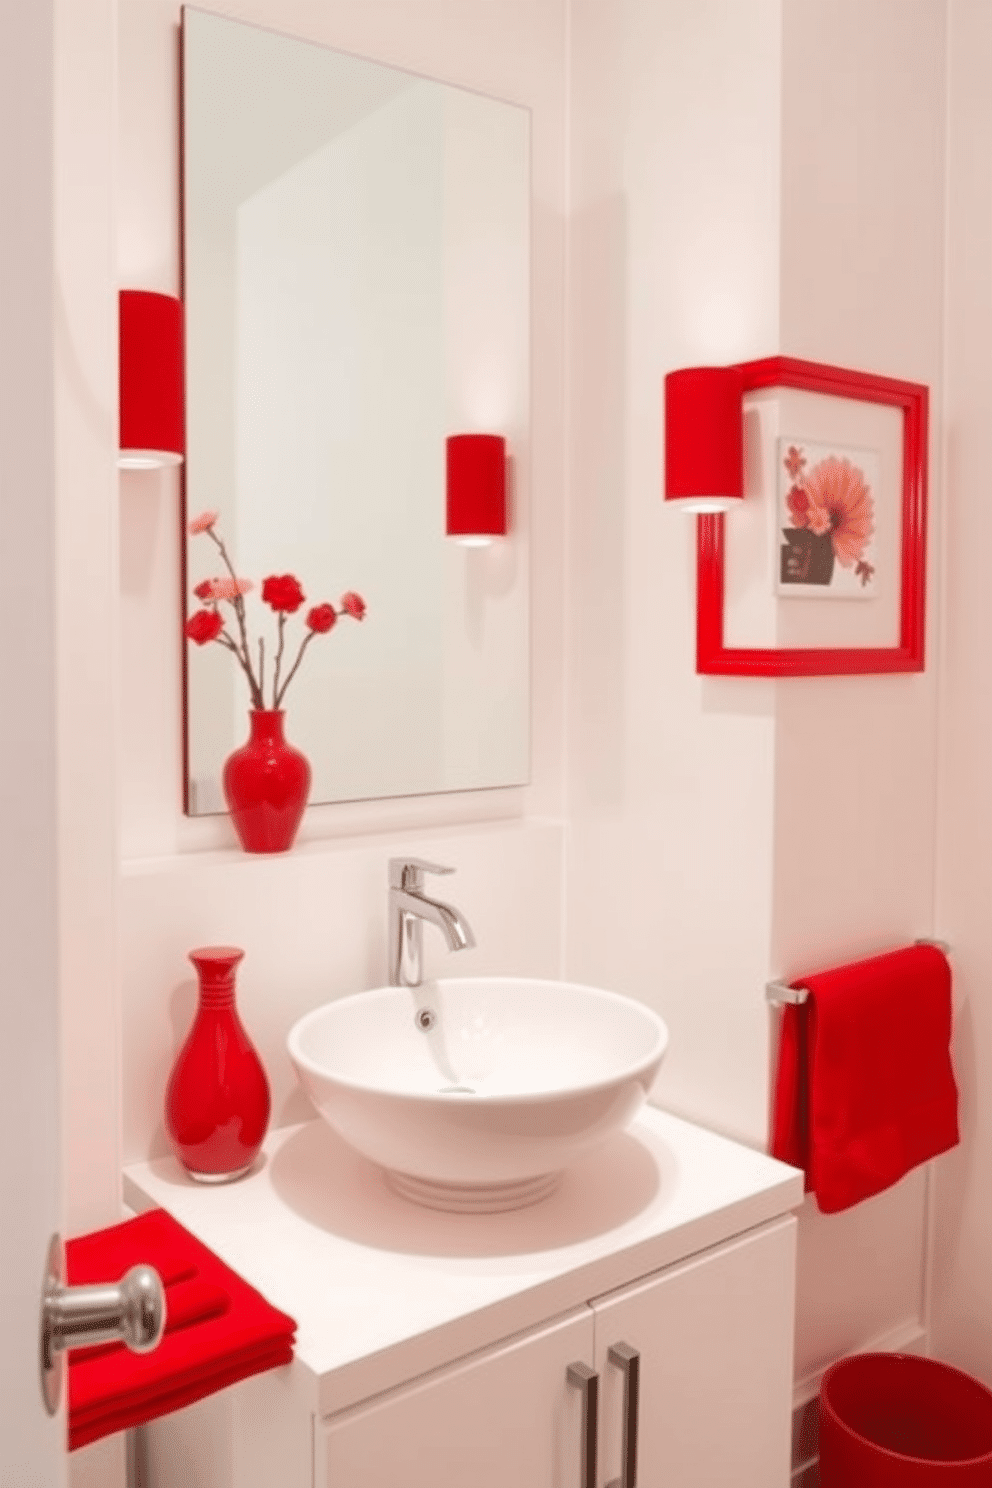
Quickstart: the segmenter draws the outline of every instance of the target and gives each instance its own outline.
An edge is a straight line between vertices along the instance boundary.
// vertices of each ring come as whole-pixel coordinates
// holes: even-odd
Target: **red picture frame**
[[[724,646],[725,518],[723,513],[697,516],[697,672],[701,674],[775,677],[910,672],[924,670],[928,427],[928,389],[926,385],[784,356],[776,356],[741,364],[744,391],[783,387],[894,407],[902,412],[902,439],[899,639],[894,646],[732,647]]]

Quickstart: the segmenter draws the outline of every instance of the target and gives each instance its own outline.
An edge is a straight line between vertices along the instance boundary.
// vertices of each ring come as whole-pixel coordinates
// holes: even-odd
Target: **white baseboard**
[[[927,1335],[925,1329],[917,1317],[904,1322],[869,1340],[861,1343],[846,1353],[887,1352],[901,1352],[925,1354],[927,1350]],[[793,1410],[799,1408],[818,1395],[823,1374],[834,1360],[829,1360],[816,1370],[795,1381],[793,1391]]]

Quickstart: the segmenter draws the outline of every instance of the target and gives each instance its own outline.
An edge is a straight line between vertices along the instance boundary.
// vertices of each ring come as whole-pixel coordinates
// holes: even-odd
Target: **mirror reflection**
[[[310,758],[312,803],[524,784],[529,772],[528,503],[529,407],[529,115],[525,109],[187,7],[183,11],[184,244],[187,404],[186,518],[213,511],[237,574],[256,585],[245,599],[251,633],[263,632],[270,659],[277,643],[275,616],[260,600],[266,576],[294,574],[310,608],[357,592],[367,607],[364,619],[316,637],[285,701],[287,738]],[[188,645],[186,658],[187,808],[192,815],[225,810],[219,781],[224,760],[247,736],[248,689],[243,671],[221,645]],[[507,534],[477,548],[446,537],[446,441],[451,434],[498,434],[506,446]],[[195,588],[221,572],[213,543],[186,536],[186,614],[196,609]]]

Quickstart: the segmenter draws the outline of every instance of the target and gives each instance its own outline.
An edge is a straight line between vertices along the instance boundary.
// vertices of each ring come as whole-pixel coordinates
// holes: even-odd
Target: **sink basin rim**
[[[445,1104],[455,1103],[523,1105],[537,1101],[572,1100],[578,1095],[617,1086],[618,1081],[636,1080],[661,1063],[670,1037],[666,1023],[654,1010],[638,999],[600,987],[559,979],[501,975],[458,978],[436,978],[414,989],[384,986],[349,994],[316,1007],[295,1022],[286,1039],[291,1061],[318,1079],[328,1080],[357,1093],[370,1093],[387,1101],[435,1104],[443,1092]],[[392,994],[407,993],[411,998],[411,1012],[417,1005],[414,999],[435,984],[441,988],[491,981],[513,987],[550,988],[560,995],[566,993],[589,996],[597,1002],[611,1002],[634,1012],[653,1030],[654,1036],[650,1051],[598,1078],[584,1079],[576,1085],[528,1090],[495,1091],[394,1089],[357,1078],[318,1063],[299,1046],[307,1031],[332,1009],[355,1006],[370,999],[385,1001]]]

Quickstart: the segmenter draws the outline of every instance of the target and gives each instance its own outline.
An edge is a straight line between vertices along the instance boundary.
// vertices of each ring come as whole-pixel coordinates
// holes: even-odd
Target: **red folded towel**
[[[957,1114],[958,1097],[949,1052],[951,1032],[951,977],[947,959],[935,945],[917,945],[798,980],[791,985],[808,989],[805,1003],[784,1007],[773,1118],[771,1154],[806,1171],[806,1191],[812,1191],[822,1212],[837,1212],[887,1188],[919,1164],[957,1144],[959,1137]]]
[[[167,1316],[164,1336],[155,1351],[137,1356],[119,1342],[70,1351],[68,1359],[68,1433],[70,1450],[186,1405],[245,1377],[291,1362],[296,1323],[274,1307],[163,1210],[152,1210],[125,1223],[66,1242],[67,1281],[76,1285],[115,1282],[134,1264],[146,1263],[155,1267],[165,1284]]]

